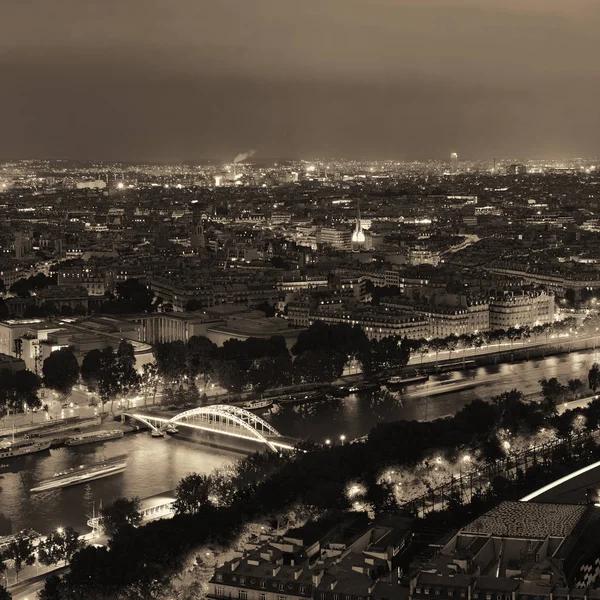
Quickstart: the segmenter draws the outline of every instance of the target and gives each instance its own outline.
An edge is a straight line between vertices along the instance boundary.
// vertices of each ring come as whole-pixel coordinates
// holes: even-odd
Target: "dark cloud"
[[[595,49],[600,18],[592,3],[578,0],[562,3],[551,0],[169,0],[130,0],[95,3],[78,0],[0,0],[0,108],[3,116],[0,134],[0,156],[55,156],[171,160],[234,155],[242,149],[256,148],[261,155],[383,157],[405,158],[445,156],[453,148],[465,156],[596,155],[599,121],[594,103],[600,89]]]

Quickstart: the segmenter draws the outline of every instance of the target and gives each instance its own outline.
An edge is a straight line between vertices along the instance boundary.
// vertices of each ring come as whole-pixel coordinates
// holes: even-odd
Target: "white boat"
[[[160,438],[164,437],[164,432],[157,430],[153,429],[152,431],[151,429],[151,436],[156,438]]]
[[[46,441],[22,440],[24,441],[16,441],[2,447],[0,447],[0,459],[19,457],[44,451],[49,449],[52,443],[52,440]]]
[[[75,446],[97,442],[102,442],[123,437],[123,430],[106,430],[104,431],[99,431],[86,433],[68,438],[65,442],[65,445],[70,446]]]
[[[262,410],[270,408],[273,404],[273,399],[259,399],[257,400],[249,401],[243,404],[242,407],[247,410]]]
[[[174,435],[180,432],[179,431],[175,426],[168,426],[165,431],[169,435]]]
[[[400,376],[396,376],[390,377],[387,381],[387,385],[392,388],[397,387],[403,387],[409,385],[413,385],[419,383],[423,383],[429,380],[429,376],[417,374],[418,375],[405,377]]]
[[[48,491],[53,489],[67,487],[94,480],[111,476],[124,471],[126,467],[126,457],[122,455],[113,458],[98,462],[88,466],[81,465],[56,474],[51,478],[40,481],[38,485],[30,489],[30,492],[39,492]]]

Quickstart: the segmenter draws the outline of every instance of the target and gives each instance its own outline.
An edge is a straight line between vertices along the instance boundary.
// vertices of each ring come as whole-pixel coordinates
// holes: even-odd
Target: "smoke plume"
[[[235,156],[233,163],[238,163],[244,161],[253,156],[256,152],[256,150],[252,149],[248,151],[237,155]]]

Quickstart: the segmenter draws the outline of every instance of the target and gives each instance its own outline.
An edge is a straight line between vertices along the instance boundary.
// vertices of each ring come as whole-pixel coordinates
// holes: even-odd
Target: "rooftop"
[[[586,511],[586,505],[539,503],[512,501],[505,501],[496,507],[467,525],[460,532],[478,535],[489,535],[503,537],[509,537],[543,539],[547,537],[566,537],[571,533]]]

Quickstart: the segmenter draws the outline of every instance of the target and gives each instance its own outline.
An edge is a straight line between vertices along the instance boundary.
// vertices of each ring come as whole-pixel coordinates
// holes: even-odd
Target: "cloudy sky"
[[[465,158],[600,156],[600,57],[600,14],[598,0],[277,0],[0,0],[0,157],[48,157],[171,160],[229,157],[248,148],[257,148],[259,155],[298,157],[332,156],[409,159],[446,157],[453,150]]]

